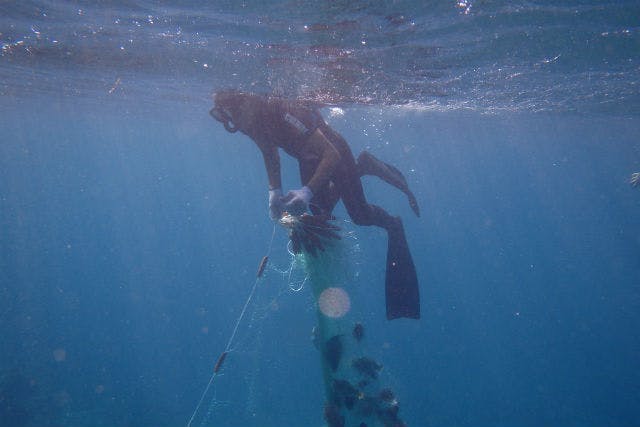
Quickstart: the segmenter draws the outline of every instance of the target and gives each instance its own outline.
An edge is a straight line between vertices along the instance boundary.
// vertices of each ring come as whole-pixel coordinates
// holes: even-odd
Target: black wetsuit
[[[241,130],[255,141],[264,153],[269,145],[283,149],[286,153],[298,160],[301,180],[303,185],[307,185],[314,176],[320,175],[317,179],[324,184],[314,191],[314,196],[310,204],[310,208],[314,214],[331,214],[338,200],[342,200],[351,219],[358,225],[374,225],[387,229],[395,224],[397,220],[380,207],[370,204],[366,200],[355,159],[348,144],[340,134],[328,126],[319,112],[298,102],[271,98],[254,104],[255,108],[253,124],[250,129]],[[339,160],[332,170],[323,169],[321,165],[322,156],[311,148],[306,142],[318,128],[338,152]],[[278,167],[269,157],[265,156],[266,169]]]

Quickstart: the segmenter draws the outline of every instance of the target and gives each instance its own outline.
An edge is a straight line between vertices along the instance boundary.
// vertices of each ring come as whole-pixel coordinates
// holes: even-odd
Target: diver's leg
[[[357,163],[357,167],[359,176],[369,175],[376,176],[391,185],[403,191],[408,197],[410,206],[416,215],[420,216],[419,206],[415,197],[409,188],[406,180],[402,173],[397,168],[378,159],[366,151],[364,151],[358,156]]]
[[[326,126],[322,130],[340,154],[341,160],[332,178],[350,216],[356,224],[365,225],[375,225],[386,229],[388,236],[388,246],[385,285],[386,297],[386,311],[388,320],[402,317],[413,318],[420,318],[420,311],[419,292],[416,272],[406,239],[401,219],[390,215],[380,207],[367,203],[362,186],[358,169],[353,155],[346,141],[330,127]]]
[[[329,218],[333,210],[340,198],[340,195],[333,182],[329,181],[314,194],[309,206],[311,211],[314,215],[325,215]],[[302,185],[307,185],[313,176],[317,167],[317,162],[299,161],[299,171]]]
[[[367,203],[360,180],[355,167],[351,168],[343,169],[342,179],[338,184],[342,190],[342,200],[352,220],[359,225],[375,225],[383,228],[387,231],[388,243],[385,284],[386,306],[387,319],[391,320],[397,318],[420,318],[419,290],[416,271],[406,239],[401,217],[395,217],[389,214],[381,207]]]

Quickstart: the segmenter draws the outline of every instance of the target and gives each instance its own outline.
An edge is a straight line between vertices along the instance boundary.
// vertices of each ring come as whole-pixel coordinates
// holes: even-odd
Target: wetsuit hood
[[[216,106],[210,110],[209,114],[216,120],[222,123],[225,129],[226,130],[231,133],[234,133],[238,131],[238,127],[233,125],[233,120],[228,110],[218,106]]]
[[[246,114],[246,110],[253,108],[256,100],[260,97],[253,94],[232,90],[218,92],[214,94],[214,108],[210,110],[210,114],[213,118],[222,123],[227,131],[233,133],[240,130],[239,121],[241,115]]]

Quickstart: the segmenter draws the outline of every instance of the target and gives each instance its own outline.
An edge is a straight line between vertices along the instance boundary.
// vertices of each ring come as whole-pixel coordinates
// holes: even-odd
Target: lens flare
[[[343,288],[335,287],[330,287],[322,291],[318,299],[319,310],[326,316],[333,318],[339,318],[344,316],[350,309],[350,299],[348,293]]]

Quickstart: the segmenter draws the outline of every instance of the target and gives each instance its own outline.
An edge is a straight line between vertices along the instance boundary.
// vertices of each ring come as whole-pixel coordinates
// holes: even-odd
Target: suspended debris
[[[214,373],[217,373],[221,368],[226,358],[227,354],[227,353],[225,350],[219,357],[214,367]]]
[[[334,372],[336,371],[339,365],[342,355],[343,351],[343,347],[341,339],[341,335],[335,335],[328,340],[325,344],[324,349],[324,356],[329,364],[329,365]]]
[[[383,367],[377,363],[372,359],[366,357],[362,357],[353,360],[352,364],[353,368],[357,370],[362,375],[373,379],[377,379],[378,373]]]
[[[269,256],[264,256],[261,261],[259,265],[256,277],[258,278],[262,277],[264,271],[268,261]]]
[[[363,339],[364,335],[364,327],[361,323],[357,322],[354,326],[353,331],[353,336],[355,340],[359,342]]]

